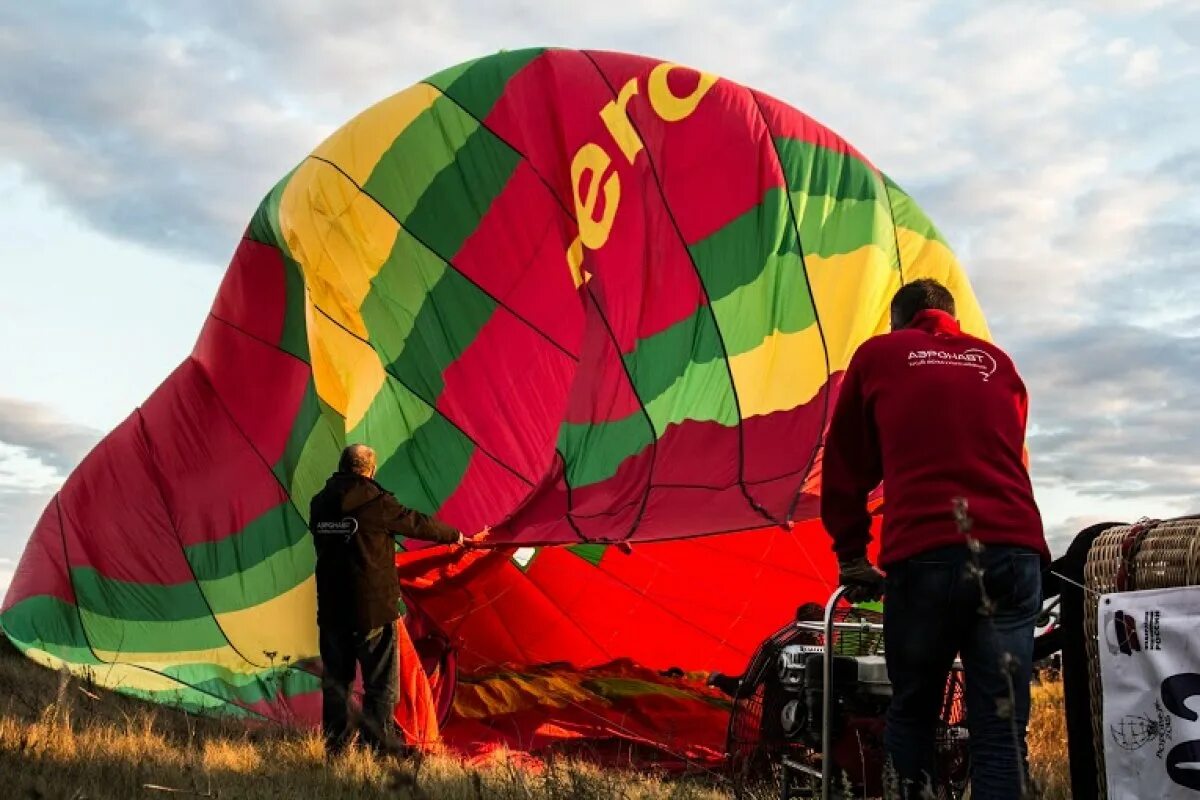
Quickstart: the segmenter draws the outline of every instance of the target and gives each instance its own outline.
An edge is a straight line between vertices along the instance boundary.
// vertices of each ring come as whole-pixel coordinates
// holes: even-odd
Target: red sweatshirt
[[[953,517],[953,499],[964,497],[974,523],[972,535],[984,544],[1020,545],[1050,560],[1024,457],[1024,441],[1028,404],[1026,390],[1010,358],[996,346],[963,333],[954,318],[942,311],[919,312],[911,327],[872,339],[860,346],[847,369],[825,443],[823,461],[821,515],[840,558],[864,556],[871,537],[867,498],[882,480],[885,489],[880,564],[886,566],[935,548],[965,543]]]

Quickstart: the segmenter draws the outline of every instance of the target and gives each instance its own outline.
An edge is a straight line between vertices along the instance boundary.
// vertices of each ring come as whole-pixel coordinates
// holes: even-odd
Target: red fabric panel
[[[249,522],[288,499],[268,466],[237,428],[195,362],[188,359],[142,407],[146,435],[156,468],[162,476],[167,505],[184,545],[220,540],[242,529]]]
[[[273,247],[243,238],[234,254],[215,299],[211,313],[229,322],[250,334],[271,344],[279,343],[285,319],[286,305],[286,286],[282,254]]]
[[[514,508],[530,491],[530,487],[477,448],[472,453],[462,479],[454,491],[442,504],[437,513],[439,519],[469,535],[480,530],[486,525],[494,525],[502,521],[492,518],[495,508]]]
[[[194,351],[194,358],[203,368],[211,384],[243,433],[249,438],[267,463],[274,464],[284,453],[295,417],[303,400],[311,371],[309,365],[285,352],[262,342],[210,316],[203,329]]]
[[[573,220],[527,162],[521,161],[502,192],[493,202],[475,230],[452,260],[454,267],[574,355],[578,356],[583,323],[583,307],[579,289],[575,287],[565,256],[567,249],[575,235]]]
[[[460,420],[464,431],[485,449],[533,482],[541,476],[553,458],[558,429],[575,369],[575,362],[506,310],[501,308],[495,311],[468,347],[443,373],[445,387],[438,399],[437,409],[450,419]]]
[[[22,600],[39,595],[46,595],[58,598],[71,604],[75,604],[75,595],[68,575],[56,501],[52,499],[42,514],[25,548],[4,598],[2,610],[6,610]]]
[[[423,581],[410,573],[404,581],[407,595],[445,631],[460,649],[463,668],[469,672],[502,664],[533,664],[563,660],[581,667],[599,664],[618,655],[656,669],[679,666],[685,669],[739,671],[760,641],[789,619],[801,602],[824,602],[835,583],[836,570],[828,538],[815,520],[788,532],[775,528],[696,539],[634,545],[629,556],[611,547],[598,566],[562,547],[540,549],[524,573],[509,559],[510,549],[485,556],[469,554],[473,566],[457,575],[434,569],[425,573],[439,579]],[[440,562],[431,555],[421,557],[424,568]],[[456,556],[447,550],[444,559],[450,562]]]
[[[150,451],[136,411],[108,435],[75,470],[60,492],[59,499],[67,545],[68,562],[71,567],[90,566],[109,578],[131,582],[153,584],[191,583],[193,576],[175,535],[171,515],[163,500],[162,486],[166,479],[155,472]],[[156,391],[151,400],[169,391],[170,380]]]

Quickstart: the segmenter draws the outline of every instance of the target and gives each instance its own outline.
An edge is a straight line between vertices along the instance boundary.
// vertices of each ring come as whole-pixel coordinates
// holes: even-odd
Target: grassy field
[[[341,798],[551,800],[574,798],[670,798],[674,800],[702,800],[733,797],[755,800],[778,796],[770,785],[733,787],[709,775],[680,778],[602,769],[580,762],[552,763],[536,774],[515,764],[500,763],[484,768],[469,767],[448,756],[428,757],[420,763],[397,766],[356,751],[327,766],[317,736],[275,729],[249,731],[234,722],[194,717],[92,689],[24,660],[0,635],[0,793],[7,798],[55,799],[208,797],[213,798]],[[1034,772],[1048,800],[1068,797],[1061,687],[1053,684],[1036,689],[1030,744]]]

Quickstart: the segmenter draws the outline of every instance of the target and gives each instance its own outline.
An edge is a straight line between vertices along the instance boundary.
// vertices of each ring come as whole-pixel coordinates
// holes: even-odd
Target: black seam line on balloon
[[[311,363],[296,354],[282,348],[257,335],[252,333],[239,325],[221,316],[210,310],[208,315],[215,320],[227,326],[235,331],[299,362],[307,367],[311,368]]]
[[[879,175],[887,205],[892,226],[896,253],[896,262],[901,285],[905,285],[904,269],[898,235],[898,231],[891,195],[886,181],[881,173],[876,173]]]
[[[765,530],[763,525],[750,525],[721,530],[692,533],[685,535],[646,539],[633,543],[634,545],[686,541],[706,537]],[[532,539],[512,546],[527,547],[544,547],[563,546],[561,540],[548,540]],[[621,539],[593,539],[589,544],[612,545],[625,544],[627,540]],[[786,532],[786,528],[777,525],[781,531]]]
[[[652,419],[634,381],[629,363],[622,354],[614,331],[591,287],[589,281],[585,290],[596,311],[597,315],[609,336],[631,391],[647,424],[651,440],[651,451],[650,462],[646,478],[646,486],[642,496],[640,507],[629,529],[621,539],[627,542],[634,534],[640,525],[649,500],[657,459],[657,451],[659,438]]]
[[[201,694],[211,697],[225,704],[253,714],[263,719],[269,719],[266,715],[192,684],[175,676],[138,664],[116,660],[109,661],[101,658],[92,643],[83,619],[82,610],[79,603],[79,595],[76,589],[67,549],[64,519],[61,504],[60,493],[56,493],[53,498],[58,518],[63,550],[64,566],[72,593],[75,598],[74,608],[87,646],[89,651],[99,664],[109,666],[122,666],[139,670],[160,677],[164,677]]]
[[[650,487],[651,491],[662,489],[669,490],[684,490],[723,491],[737,487],[739,483],[735,482],[725,485],[688,484],[684,483],[652,483]],[[639,500],[634,500],[616,508],[590,514],[576,514],[576,518],[588,520],[611,516],[615,516],[636,504]],[[746,482],[750,486],[759,486],[777,481],[803,472],[805,468],[801,467],[772,477]]]
[[[384,371],[436,414],[444,419],[482,453],[530,487],[535,486],[535,482],[525,476],[486,449],[443,411],[437,408],[436,404],[428,400],[418,393],[398,375],[394,371],[389,363],[384,363],[386,355],[380,352],[371,341],[360,336],[332,316],[313,301],[313,308],[335,325],[352,337],[371,348],[379,358]]]
[[[428,243],[409,228],[389,209],[377,198],[369,192],[336,163],[326,158],[309,154],[308,159],[325,164],[335,170],[347,180],[360,194],[369,199],[395,222],[400,229],[404,231],[424,248],[424,250],[443,262],[446,266],[499,306],[536,333],[550,344],[569,358],[577,362],[580,358],[556,341],[547,333],[510,307],[503,301],[485,289],[461,270],[448,258],[434,250]]]
[[[574,533],[583,543],[588,543],[589,541],[585,534],[579,528],[571,512],[572,504],[572,495],[573,489],[567,471],[567,464],[565,455],[560,448],[555,447],[555,457],[560,461],[563,477],[563,481],[566,491],[567,507],[566,520]]]
[[[151,452],[151,456],[147,461],[151,477],[164,508],[178,547],[180,555],[186,565],[198,592],[216,628],[231,650],[246,663],[258,669],[269,669],[274,665],[261,664],[251,659],[234,644],[219,621],[215,610],[210,602],[192,565],[181,537],[173,512],[168,503],[161,472],[153,455],[154,445],[149,435],[140,406],[134,411],[141,434]],[[209,388],[216,394],[210,383]]]
[[[776,143],[775,135],[757,94],[751,90],[747,90],[754,102],[757,111],[770,140],[771,149],[784,180],[784,185],[791,223],[795,234],[801,261],[802,270],[822,346],[826,373],[826,380],[822,393],[822,421],[816,441],[803,472],[803,477],[793,496],[787,512],[787,520],[791,520],[799,501],[804,484],[808,479],[817,457],[823,445],[824,434],[829,420],[829,395],[828,386],[832,373],[828,344],[822,324],[816,298],[808,272],[806,255],[788,180],[788,175]]]
[[[751,494],[744,481],[745,465],[745,439],[740,398],[729,361],[729,352],[706,285],[695,259],[682,232],[677,219],[667,200],[666,193],[650,150],[646,148],[645,153],[650,176],[653,180],[658,191],[663,208],[675,231],[681,246],[691,264],[720,345],[738,420],[738,484],[744,498],[753,510],[772,523],[779,523]],[[614,101],[619,99],[618,93],[608,78],[588,51],[580,51],[591,64],[610,92]],[[640,140],[646,141],[636,122],[629,116],[628,122]]]

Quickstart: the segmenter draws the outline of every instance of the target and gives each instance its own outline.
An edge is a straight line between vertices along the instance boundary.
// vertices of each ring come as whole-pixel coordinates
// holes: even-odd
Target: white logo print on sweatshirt
[[[992,355],[981,349],[972,348],[960,353],[946,350],[918,350],[910,351],[907,364],[911,367],[934,366],[953,366],[966,367],[978,370],[985,382],[996,372],[997,366],[996,360]]]

